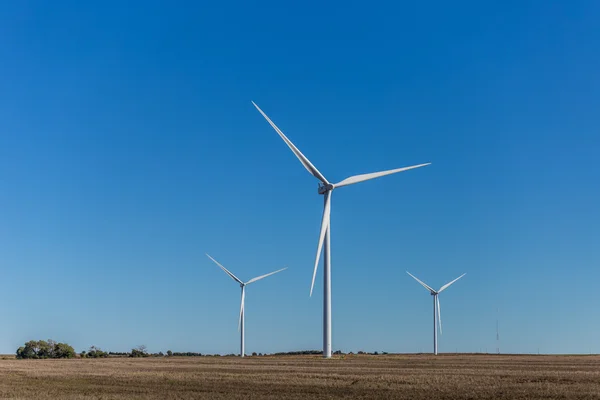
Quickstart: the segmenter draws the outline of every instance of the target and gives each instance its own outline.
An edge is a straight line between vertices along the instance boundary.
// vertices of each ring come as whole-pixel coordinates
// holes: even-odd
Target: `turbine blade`
[[[238,324],[238,331],[240,330],[241,326],[242,319],[244,310],[245,296],[245,286],[242,286],[241,304],[240,308],[240,312]]]
[[[253,278],[246,283],[246,285],[257,281],[267,277],[271,275],[275,274],[284,270],[288,268],[286,267],[284,268],[270,273],[257,277]]]
[[[325,194],[326,198],[325,203],[322,219],[322,221],[318,246],[312,279],[311,287],[310,292],[310,296],[312,296],[317,270],[326,232],[329,229],[330,219],[331,199],[332,191],[327,191]]]
[[[261,114],[280,136],[296,156],[308,171],[314,176],[325,184],[330,184],[326,179],[316,168],[285,135],[257,105],[252,100],[252,103]]]
[[[458,280],[463,277],[467,273],[463,274],[457,278],[441,287],[438,293],[440,293],[451,285]]]
[[[421,164],[412,166],[395,169],[378,172],[358,175],[353,176],[345,179],[340,182],[335,184],[334,187],[340,187],[349,185],[365,181],[392,174],[400,172],[425,166],[432,164],[430,163]]]
[[[441,318],[440,303],[439,298],[436,294],[437,307],[438,311],[438,320],[439,324],[440,334],[442,334],[442,323]]]
[[[207,256],[208,257],[215,263],[226,273],[233,279],[239,283],[242,284],[244,283],[232,273],[229,271],[223,266],[213,258],[210,255],[206,254]]]
[[[408,274],[412,277],[424,287],[432,293],[435,293],[435,290],[434,290],[426,284],[407,271],[406,270],[407,274]]]

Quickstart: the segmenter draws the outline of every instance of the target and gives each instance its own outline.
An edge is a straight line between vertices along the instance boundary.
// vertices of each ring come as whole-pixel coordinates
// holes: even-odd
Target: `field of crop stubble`
[[[134,359],[128,358],[53,360],[0,360],[0,398],[57,399],[176,399],[199,398],[232,399],[309,399],[330,398],[425,399],[600,399],[600,356],[519,356],[497,355],[441,355],[436,357],[428,355],[349,355],[326,360],[318,356],[249,357],[244,359],[232,357],[183,357]]]

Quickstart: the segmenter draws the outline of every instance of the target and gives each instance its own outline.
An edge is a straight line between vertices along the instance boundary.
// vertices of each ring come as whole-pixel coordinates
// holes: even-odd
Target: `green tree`
[[[25,348],[26,347],[22,346],[18,348],[16,352],[16,357],[17,359],[21,359],[26,358],[24,354],[25,352]]]
[[[131,354],[130,352],[130,357],[147,357],[150,355],[147,353],[147,349],[145,345],[141,345],[136,348],[132,349]]]
[[[167,351],[167,356],[171,357],[173,354],[174,353],[170,350]]]
[[[37,342],[37,351],[36,351],[38,358],[44,359],[51,358],[52,358],[53,353],[53,349],[50,343],[46,341],[42,340],[38,341]]]
[[[108,352],[103,351],[99,348],[95,346],[91,346],[87,354],[88,359],[89,358],[107,358],[109,354],[108,353]]]
[[[65,343],[56,343],[53,350],[53,358],[74,358],[76,354],[75,351],[72,346],[69,345]]]
[[[39,358],[39,342],[34,340],[31,340],[25,343],[24,358],[31,358],[35,359]]]
[[[50,358],[57,358],[55,353],[56,349],[56,347],[59,343],[51,339],[48,339],[47,344],[47,349],[46,353],[49,359]]]

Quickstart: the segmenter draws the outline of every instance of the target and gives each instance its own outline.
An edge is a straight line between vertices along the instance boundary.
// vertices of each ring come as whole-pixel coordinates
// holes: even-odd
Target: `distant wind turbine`
[[[442,332],[442,326],[440,310],[440,304],[438,296],[440,293],[446,289],[455,282],[467,274],[462,274],[462,275],[450,282],[444,285],[438,290],[436,291],[426,284],[407,271],[407,275],[408,274],[424,287],[428,290],[433,297],[433,317],[434,315],[433,323],[434,345],[434,354],[437,355],[438,354],[437,331],[436,326],[436,322],[439,322],[440,335]]]
[[[319,194],[324,195],[324,208],[316,257],[313,272],[310,294],[311,297],[313,289],[321,252],[324,251],[324,275],[323,324],[323,357],[330,358],[332,354],[331,299],[331,262],[330,229],[331,196],[334,189],[345,186],[412,169],[429,165],[429,163],[372,173],[357,175],[347,178],[335,184],[330,183],[270,119],[258,106],[255,102],[251,102],[279,135],[307,170],[320,181],[318,191]]]
[[[253,278],[246,282],[242,281],[213,258],[210,255],[206,254],[208,258],[209,258],[215,263],[228,275],[235,281],[239,283],[241,288],[241,302],[238,329],[241,333],[240,344],[240,356],[243,357],[245,356],[245,332],[244,328],[245,300],[245,287],[250,284],[257,281],[287,269],[287,267],[264,275]]]

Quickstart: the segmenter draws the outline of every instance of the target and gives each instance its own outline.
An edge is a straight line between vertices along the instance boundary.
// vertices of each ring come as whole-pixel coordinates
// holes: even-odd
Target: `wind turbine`
[[[463,277],[466,273],[462,275],[450,282],[444,285],[438,290],[436,291],[426,284],[407,271],[407,273],[424,287],[428,290],[433,297],[433,311],[434,317],[433,322],[434,344],[434,355],[438,355],[437,337],[436,322],[439,322],[440,335],[442,332],[442,327],[440,309],[440,305],[438,295],[459,279]]]
[[[335,184],[330,183],[317,169],[284,134],[258,106],[252,100],[252,103],[288,146],[307,170],[320,181],[318,191],[319,195],[324,195],[324,208],[322,219],[319,239],[310,292],[311,297],[313,289],[319,261],[322,249],[324,252],[324,275],[323,324],[323,356],[327,358],[331,358],[332,352],[331,309],[331,260],[330,227],[331,196],[334,189],[392,174],[429,165],[429,163],[372,173],[357,175],[349,177]]]
[[[243,357],[245,356],[245,332],[244,328],[245,298],[245,287],[250,284],[257,281],[287,269],[287,267],[270,273],[253,278],[246,282],[242,281],[213,258],[210,255],[206,254],[208,258],[209,258],[215,263],[228,275],[235,281],[239,283],[241,288],[241,303],[239,321],[238,325],[238,329],[241,333],[240,344],[240,356]]]

